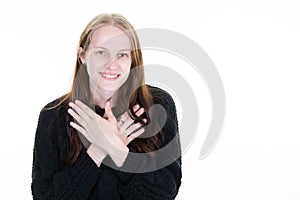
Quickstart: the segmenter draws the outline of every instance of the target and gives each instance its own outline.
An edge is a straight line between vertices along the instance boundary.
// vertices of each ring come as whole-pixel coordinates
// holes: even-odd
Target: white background
[[[192,81],[199,82],[197,97],[199,101],[201,116],[198,135],[193,144],[183,156],[183,174],[182,185],[177,199],[203,199],[208,200],[231,199],[300,199],[300,163],[299,159],[300,145],[299,127],[300,109],[299,78],[300,20],[299,6],[296,1],[287,0],[275,1],[260,0],[244,1],[233,0],[225,1],[217,0],[205,1],[140,1],[136,0],[120,1],[19,1],[0,2],[0,49],[1,71],[0,75],[1,107],[1,147],[0,194],[2,199],[31,199],[30,185],[31,181],[32,152],[36,125],[39,112],[44,105],[68,91],[70,87],[74,68],[77,42],[84,27],[95,15],[105,12],[115,12],[123,14],[137,28],[163,28],[181,33],[198,43],[208,54],[215,64],[224,84],[226,99],[226,118],[221,138],[212,153],[202,161],[198,159],[205,134],[208,130],[211,113],[211,105],[206,86],[201,78]]]

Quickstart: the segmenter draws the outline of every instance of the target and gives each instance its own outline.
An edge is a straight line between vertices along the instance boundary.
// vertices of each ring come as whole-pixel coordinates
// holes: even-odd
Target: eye
[[[119,56],[121,58],[123,58],[128,57],[128,53],[120,53]]]
[[[121,53],[120,52],[119,57],[127,57],[127,54],[125,53]]]
[[[99,55],[103,55],[102,56],[106,55],[106,52],[101,50],[97,51],[98,56]]]

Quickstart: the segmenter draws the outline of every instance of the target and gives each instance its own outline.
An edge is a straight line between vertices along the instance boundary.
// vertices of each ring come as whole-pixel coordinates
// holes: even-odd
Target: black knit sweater
[[[33,159],[32,182],[32,194],[34,199],[76,199],[80,200],[89,199],[117,200],[121,199],[126,200],[130,200],[134,199],[141,200],[162,200],[175,199],[181,183],[181,157],[167,166],[155,171],[143,173],[129,173],[121,171],[103,164],[98,168],[86,152],[86,148],[82,150],[77,160],[70,166],[65,165],[63,161],[68,152],[69,146],[69,139],[67,135],[67,125],[66,118],[68,105],[64,104],[61,109],[56,108],[48,110],[42,110],[40,114],[35,138]],[[154,97],[154,103],[158,103],[164,107],[167,113],[167,120],[162,130],[162,146],[168,144],[178,134],[177,119],[175,105],[171,96],[163,90],[157,88],[151,87],[150,90]],[[56,100],[45,106],[50,107],[56,104],[58,100]],[[178,138],[178,149],[180,149],[180,144]],[[131,162],[128,157],[125,162]],[[140,163],[141,168],[144,163]]]

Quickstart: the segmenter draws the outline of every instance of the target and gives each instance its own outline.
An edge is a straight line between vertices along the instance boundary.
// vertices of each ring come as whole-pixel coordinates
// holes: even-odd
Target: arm
[[[115,171],[122,183],[120,190],[124,199],[129,200],[133,199],[150,200],[160,200],[175,199],[180,187],[182,174],[181,169],[181,154],[176,110],[174,102],[171,97],[171,96],[166,93],[159,92],[160,100],[163,99],[163,101],[155,102],[161,104],[165,109],[167,113],[167,120],[162,130],[163,133],[162,138],[162,146],[165,146],[169,144],[173,145],[170,150],[160,155],[156,154],[154,158],[146,154],[141,156],[139,160],[133,159],[129,156],[126,160],[124,165],[130,165],[130,170],[134,166],[138,166],[136,169],[137,172],[143,172],[143,169],[148,168],[150,161],[153,165],[153,159],[154,159],[157,167],[162,166],[162,163],[171,163],[160,169],[144,173],[130,173],[119,171]],[[167,160],[170,162],[165,162]]]
[[[151,172],[143,173],[139,173],[135,174],[118,171],[116,172],[122,183],[122,186],[120,187],[120,191],[122,195],[125,200],[132,200],[136,199],[147,200],[170,200],[175,199],[178,193],[181,182],[181,170],[180,159],[176,162],[174,162],[167,166],[161,169]]]
[[[48,111],[42,111],[40,114],[35,139],[33,160],[32,179],[32,194],[34,199],[87,199],[88,196],[91,190],[99,178],[99,170],[93,161],[88,155],[83,149],[78,158],[72,166],[67,167],[61,165],[62,145],[68,142],[65,127],[60,126],[58,122],[65,120],[64,114],[59,114],[56,108]],[[61,142],[59,141],[59,137],[64,140]]]

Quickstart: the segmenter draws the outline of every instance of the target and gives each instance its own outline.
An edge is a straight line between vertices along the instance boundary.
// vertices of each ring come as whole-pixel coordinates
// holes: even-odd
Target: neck
[[[113,92],[111,91],[104,91],[100,89],[94,89],[91,85],[92,96],[93,94],[93,100],[95,104],[96,105],[100,107],[101,108],[105,108],[105,104],[109,101],[111,102],[111,106],[113,106],[113,100],[112,102]]]
[[[95,104],[99,106],[101,108],[105,108],[105,106],[106,102],[107,102],[111,99],[103,97],[99,95],[94,95],[94,100]]]

